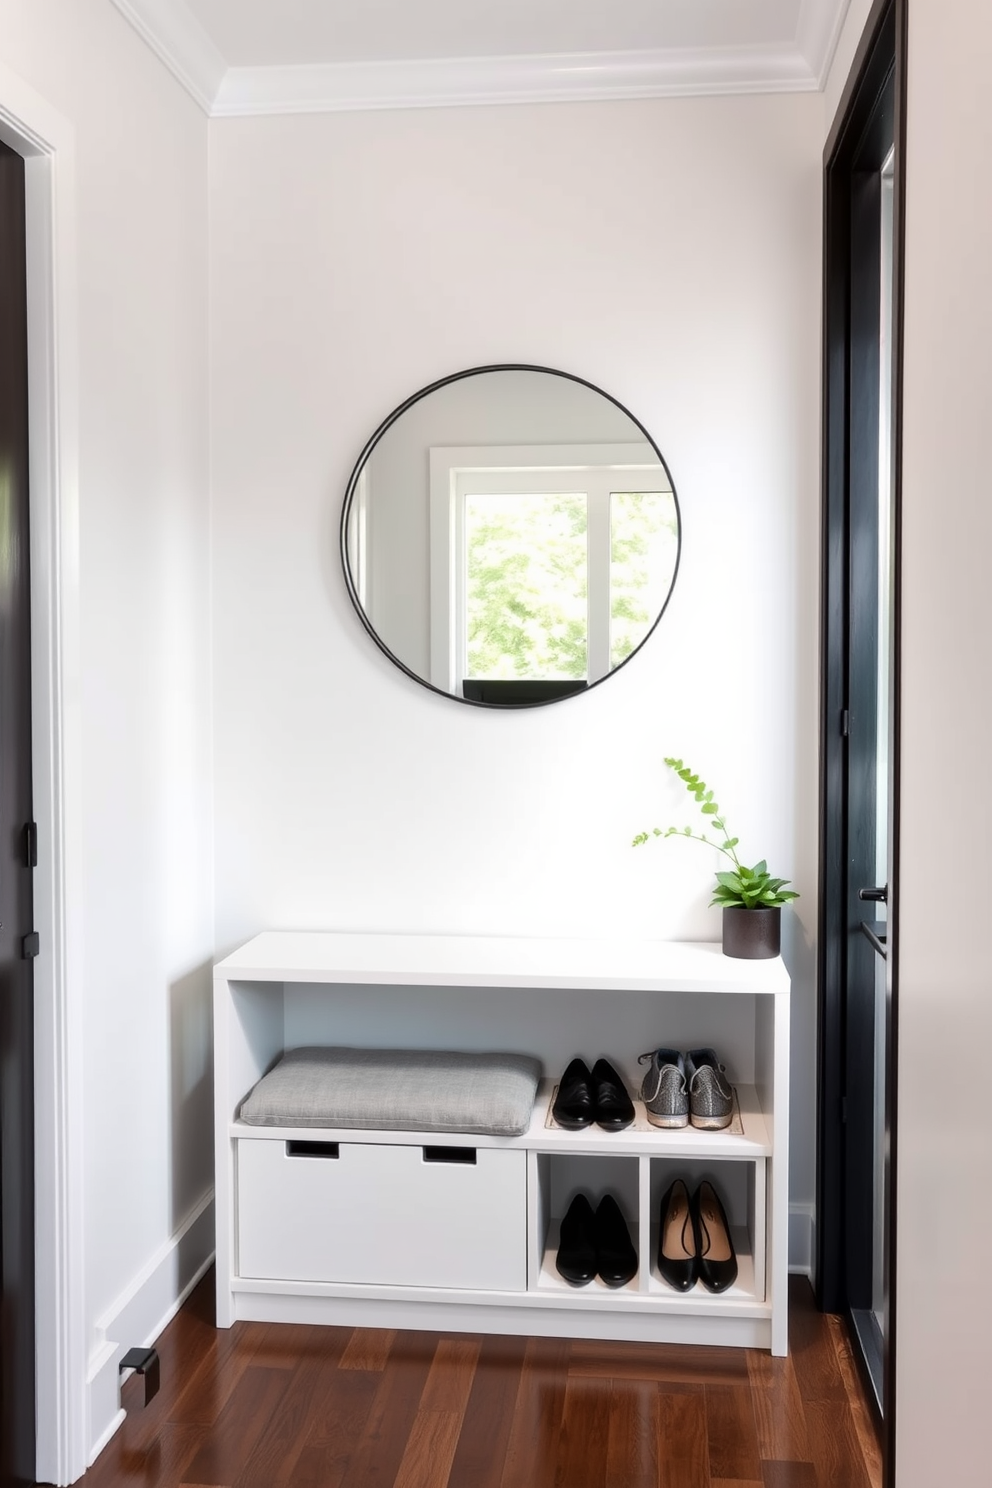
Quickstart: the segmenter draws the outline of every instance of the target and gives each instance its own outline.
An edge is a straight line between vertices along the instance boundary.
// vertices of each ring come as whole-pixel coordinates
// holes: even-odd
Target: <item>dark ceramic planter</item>
[[[765,959],[780,955],[781,937],[781,906],[749,909],[739,906],[723,908],[722,950],[726,956],[741,959]]]

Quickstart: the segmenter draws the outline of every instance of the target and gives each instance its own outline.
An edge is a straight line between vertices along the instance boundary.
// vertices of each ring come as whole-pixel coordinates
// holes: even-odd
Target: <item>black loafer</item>
[[[678,1292],[686,1292],[695,1285],[699,1273],[694,1209],[685,1181],[677,1178],[663,1196],[660,1208],[657,1262],[660,1276]]]
[[[606,1131],[619,1131],[632,1124],[635,1114],[632,1102],[621,1078],[609,1062],[603,1058],[598,1058],[591,1072],[592,1095],[595,1111],[595,1122]]]
[[[595,1216],[588,1200],[583,1194],[577,1194],[572,1200],[560,1226],[559,1246],[556,1258],[556,1267],[560,1275],[570,1284],[576,1286],[588,1284],[594,1278],[597,1268],[597,1253]]]
[[[638,1264],[637,1255],[630,1237],[628,1227],[616,1202],[609,1194],[601,1199],[595,1214],[595,1236],[598,1274],[606,1285],[612,1288],[623,1286],[636,1275]]]
[[[723,1292],[732,1286],[738,1275],[738,1266],[729,1224],[721,1201],[710,1183],[705,1181],[699,1185],[692,1201],[693,1221],[696,1240],[699,1279],[708,1290],[715,1293]]]
[[[552,1107],[552,1115],[557,1125],[568,1130],[579,1130],[591,1125],[596,1116],[596,1108],[594,1103],[590,1071],[582,1059],[577,1057],[571,1060],[564,1072],[559,1083],[558,1092]]]

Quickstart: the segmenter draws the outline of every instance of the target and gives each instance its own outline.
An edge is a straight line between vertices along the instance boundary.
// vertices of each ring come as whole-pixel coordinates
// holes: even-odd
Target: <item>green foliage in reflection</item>
[[[677,550],[677,520],[674,499],[669,492],[613,493],[611,501],[611,666],[615,668],[639,645],[656,619],[668,593]]]
[[[466,503],[468,675],[472,677],[582,679],[588,675],[587,503],[584,494],[467,497]],[[611,666],[617,666],[638,646],[656,618],[670,586],[677,547],[676,507],[670,493],[615,493],[611,499],[610,632]]]
[[[681,759],[666,756],[665,764],[676,773],[699,806],[703,815],[708,817],[723,840],[711,839],[704,833],[695,833],[689,825],[683,828],[671,827],[638,833],[633,840],[633,846],[645,844],[651,837],[685,837],[712,846],[729,858],[733,865],[732,871],[718,872],[711,906],[757,908],[783,905],[799,897],[798,893],[784,888],[789,881],[771,877],[765,859],[750,868],[740,863],[735,850],[740,839],[730,836],[713,792]]]
[[[585,678],[587,671],[586,501],[583,495],[565,495],[468,498],[466,511],[468,576],[467,590],[468,668],[469,676],[499,678]]]

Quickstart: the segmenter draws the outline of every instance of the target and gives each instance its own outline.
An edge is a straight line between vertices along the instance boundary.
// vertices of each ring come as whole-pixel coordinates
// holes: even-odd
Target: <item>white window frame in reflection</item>
[[[527,494],[584,494],[587,501],[587,678],[591,684],[611,671],[610,625],[611,615],[610,584],[611,542],[610,499],[613,492],[673,492],[665,470],[647,440],[632,443],[457,447],[430,448],[430,629],[431,683],[441,690],[459,696],[462,679],[467,676],[467,556],[465,505],[467,496]]]

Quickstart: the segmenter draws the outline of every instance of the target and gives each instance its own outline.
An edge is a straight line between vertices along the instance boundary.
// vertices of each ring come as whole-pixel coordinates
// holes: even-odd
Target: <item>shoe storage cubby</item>
[[[635,1157],[594,1154],[543,1153],[534,1151],[530,1154],[532,1174],[530,1200],[531,1215],[528,1278],[531,1289],[569,1297],[578,1305],[599,1305],[607,1299],[638,1291],[640,1273],[622,1287],[608,1287],[599,1276],[585,1286],[572,1286],[559,1275],[555,1265],[561,1222],[576,1194],[584,1194],[594,1210],[605,1195],[610,1194],[618,1205],[639,1258],[639,1160]]]
[[[729,1222],[738,1265],[737,1281],[721,1296],[725,1304],[763,1303],[765,1298],[764,1217],[766,1206],[766,1160],[701,1159],[681,1160],[667,1157],[649,1160],[649,1181],[650,1249],[646,1288],[651,1295],[667,1298],[679,1296],[659,1274],[657,1262],[661,1200],[674,1180],[681,1178],[692,1194],[704,1179],[712,1184],[722,1203]],[[698,1303],[709,1296],[701,1282],[694,1287],[679,1300],[695,1297]]]
[[[260,935],[215,967],[215,1103],[218,1325],[240,1319],[705,1343],[786,1349],[789,983],[782,961],[736,962],[714,945],[622,940],[570,941],[271,932]],[[545,1068],[529,1128],[519,1135],[250,1127],[237,1119],[242,1099],[287,1049],[319,1045],[516,1052],[537,1055]],[[712,1183],[727,1212],[738,1262],[738,1279],[723,1293],[674,1291],[656,1269],[661,1196],[675,1177]],[[735,1120],[727,1130],[658,1129],[638,1098],[643,1069],[637,1055],[658,1047],[714,1047],[736,1092]],[[568,1284],[555,1266],[560,1222],[579,1191],[595,1206],[608,1193],[618,1204],[639,1259],[636,1275],[622,1286]],[[574,1055],[609,1058],[634,1098],[635,1122],[621,1131],[559,1129],[551,1112],[557,1080]]]

